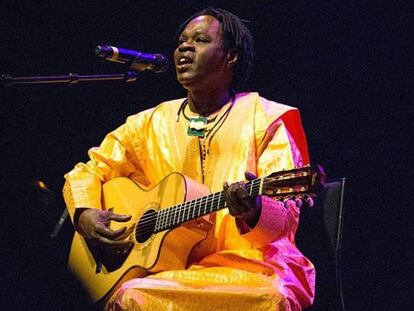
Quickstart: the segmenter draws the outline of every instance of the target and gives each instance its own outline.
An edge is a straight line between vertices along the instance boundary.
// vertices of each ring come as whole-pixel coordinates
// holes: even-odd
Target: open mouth
[[[181,57],[180,57],[177,63],[178,65],[182,65],[192,63],[193,61],[191,57],[187,56],[183,56]]]
[[[191,57],[187,56],[182,56],[178,59],[176,67],[178,72],[181,72],[186,70],[193,63],[193,59]]]

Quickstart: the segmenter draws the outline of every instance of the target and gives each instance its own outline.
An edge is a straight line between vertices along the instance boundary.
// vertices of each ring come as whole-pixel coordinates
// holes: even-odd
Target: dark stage
[[[247,20],[255,41],[256,59],[248,90],[258,90],[263,97],[299,108],[307,136],[312,163],[323,165],[329,177],[347,177],[345,200],[346,208],[342,265],[344,293],[347,310],[409,310],[410,269],[409,260],[408,234],[403,233],[408,226],[411,203],[409,151],[413,133],[407,127],[411,123],[408,68],[412,63],[408,49],[410,8],[401,1],[225,1],[70,1],[66,3],[53,1],[2,1],[0,5],[0,73],[21,76],[66,74],[70,72],[81,74],[122,73],[126,68],[122,65],[103,61],[94,55],[95,45],[106,44],[152,53],[162,53],[170,58],[176,44],[175,31],[183,20],[200,9],[209,6],[220,6]],[[52,240],[50,236],[64,208],[61,192],[64,174],[78,162],[87,160],[87,149],[99,144],[106,133],[123,123],[128,116],[166,100],[185,96],[185,92],[176,81],[174,69],[171,65],[166,74],[140,73],[136,82],[84,82],[72,85],[31,85],[0,87],[2,177],[1,175],[3,245],[1,249],[2,271],[2,310],[87,310],[83,294],[65,268],[71,233],[69,218],[65,221],[57,237]],[[37,180],[47,183],[51,192],[34,187]]]

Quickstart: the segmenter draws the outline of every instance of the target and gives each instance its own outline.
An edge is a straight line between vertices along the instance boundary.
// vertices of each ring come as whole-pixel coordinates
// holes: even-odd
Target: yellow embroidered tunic
[[[177,120],[177,112],[184,99],[165,102],[153,108],[129,117],[124,125],[107,135],[101,145],[89,151],[90,162],[77,164],[73,170],[65,175],[64,197],[72,218],[76,207],[101,208],[101,183],[115,177],[126,176],[150,188],[171,172],[179,172],[209,187],[212,192],[221,191],[224,181],[233,182],[243,180],[246,170],[262,178],[273,172],[302,166],[309,163],[305,137],[297,109],[266,100],[255,93],[241,93],[236,95],[233,106],[229,101],[221,110],[216,118],[217,126],[212,125],[206,139],[187,135],[188,121],[181,113]],[[211,216],[214,225],[208,239],[195,247],[190,256],[188,270],[163,272],[141,279],[134,279],[127,282],[113,295],[106,306],[108,310],[128,309],[141,310],[248,310],[300,310],[313,302],[315,274],[313,266],[294,246],[294,236],[298,223],[299,209],[286,209],[282,204],[262,196],[262,213],[256,227],[242,235],[235,220],[225,208]],[[185,116],[196,116],[186,107]]]

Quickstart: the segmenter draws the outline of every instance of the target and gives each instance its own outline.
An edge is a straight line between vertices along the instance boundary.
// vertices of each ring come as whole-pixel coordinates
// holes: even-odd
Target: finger
[[[228,208],[230,204],[231,205],[230,197],[230,193],[229,184],[226,182],[224,182],[223,185],[223,190],[224,198],[227,206]]]
[[[229,189],[230,197],[230,201],[233,208],[238,210],[239,212],[243,212],[244,208],[245,208],[245,204],[243,201],[248,195],[243,183],[238,182],[238,183],[231,184]]]
[[[226,196],[226,192],[227,192],[229,187],[228,182],[224,182],[223,185],[223,191]]]
[[[239,183],[237,187],[235,188],[235,192],[239,200],[245,200],[246,198],[250,198],[250,195],[244,183]]]
[[[245,204],[240,200],[238,192],[240,191],[239,189],[243,190],[247,193],[245,194],[248,195],[243,182],[237,182],[239,183],[234,183],[229,186],[227,182],[224,185],[224,194],[228,209],[230,214],[234,217],[238,218],[242,217],[242,214],[246,208]]]
[[[123,227],[116,230],[113,230],[114,234],[114,238],[120,240],[118,239],[122,239],[126,237],[127,237],[127,232],[126,227]]]
[[[232,184],[231,183],[230,187],[226,181],[224,184],[224,196],[227,203],[227,205],[233,205],[237,204],[237,194],[234,192],[237,190],[235,190],[237,186],[236,183]]]
[[[250,172],[245,172],[245,176],[246,180],[252,181],[251,180],[257,179],[257,176],[254,174]]]
[[[125,215],[117,214],[110,212],[112,213],[108,214],[108,220],[114,220],[118,222],[126,222],[130,220],[131,219],[131,215]]]
[[[242,207],[241,205],[242,211],[243,211],[247,209],[248,208],[252,208],[254,207],[254,203],[251,197],[248,193],[246,189],[244,187],[240,187],[236,189],[236,192],[239,203],[240,201],[243,205]]]
[[[229,212],[232,216],[236,217],[240,215],[241,213],[241,212],[238,207],[238,205],[239,203],[235,201],[234,197],[231,195],[229,189],[227,192],[227,196],[225,196],[226,201]]]
[[[238,211],[239,209],[240,215],[236,218],[248,219],[254,216],[258,211],[256,207],[255,199],[249,195],[244,183],[242,182],[241,181],[236,189],[237,197],[239,204],[237,207]]]
[[[95,232],[99,234],[99,235],[110,239],[114,239],[118,237],[124,233],[126,229],[126,227],[123,227],[117,230],[112,230],[106,226],[101,224],[97,224],[99,225],[95,226]]]

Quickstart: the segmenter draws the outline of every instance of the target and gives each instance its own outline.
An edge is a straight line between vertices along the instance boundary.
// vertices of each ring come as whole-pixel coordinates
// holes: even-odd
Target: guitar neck
[[[205,196],[170,207],[161,210],[157,212],[155,228],[154,233],[160,232],[169,229],[173,228],[183,223],[220,210],[226,207],[226,202],[224,198],[224,192],[222,191]],[[246,188],[251,196],[255,197],[256,196],[262,194],[262,186],[265,178],[259,178],[246,183]]]
[[[304,194],[315,193],[322,184],[324,180],[325,176],[321,167],[317,166],[309,166],[302,168],[288,170],[277,172],[263,178],[258,178],[248,182],[245,185],[248,192],[252,197],[264,194],[278,199],[282,199],[294,195],[300,195]],[[201,197],[181,204],[166,208],[156,212],[156,218],[154,232],[155,233],[176,227],[181,224],[200,217],[217,211],[226,207],[223,191]]]

